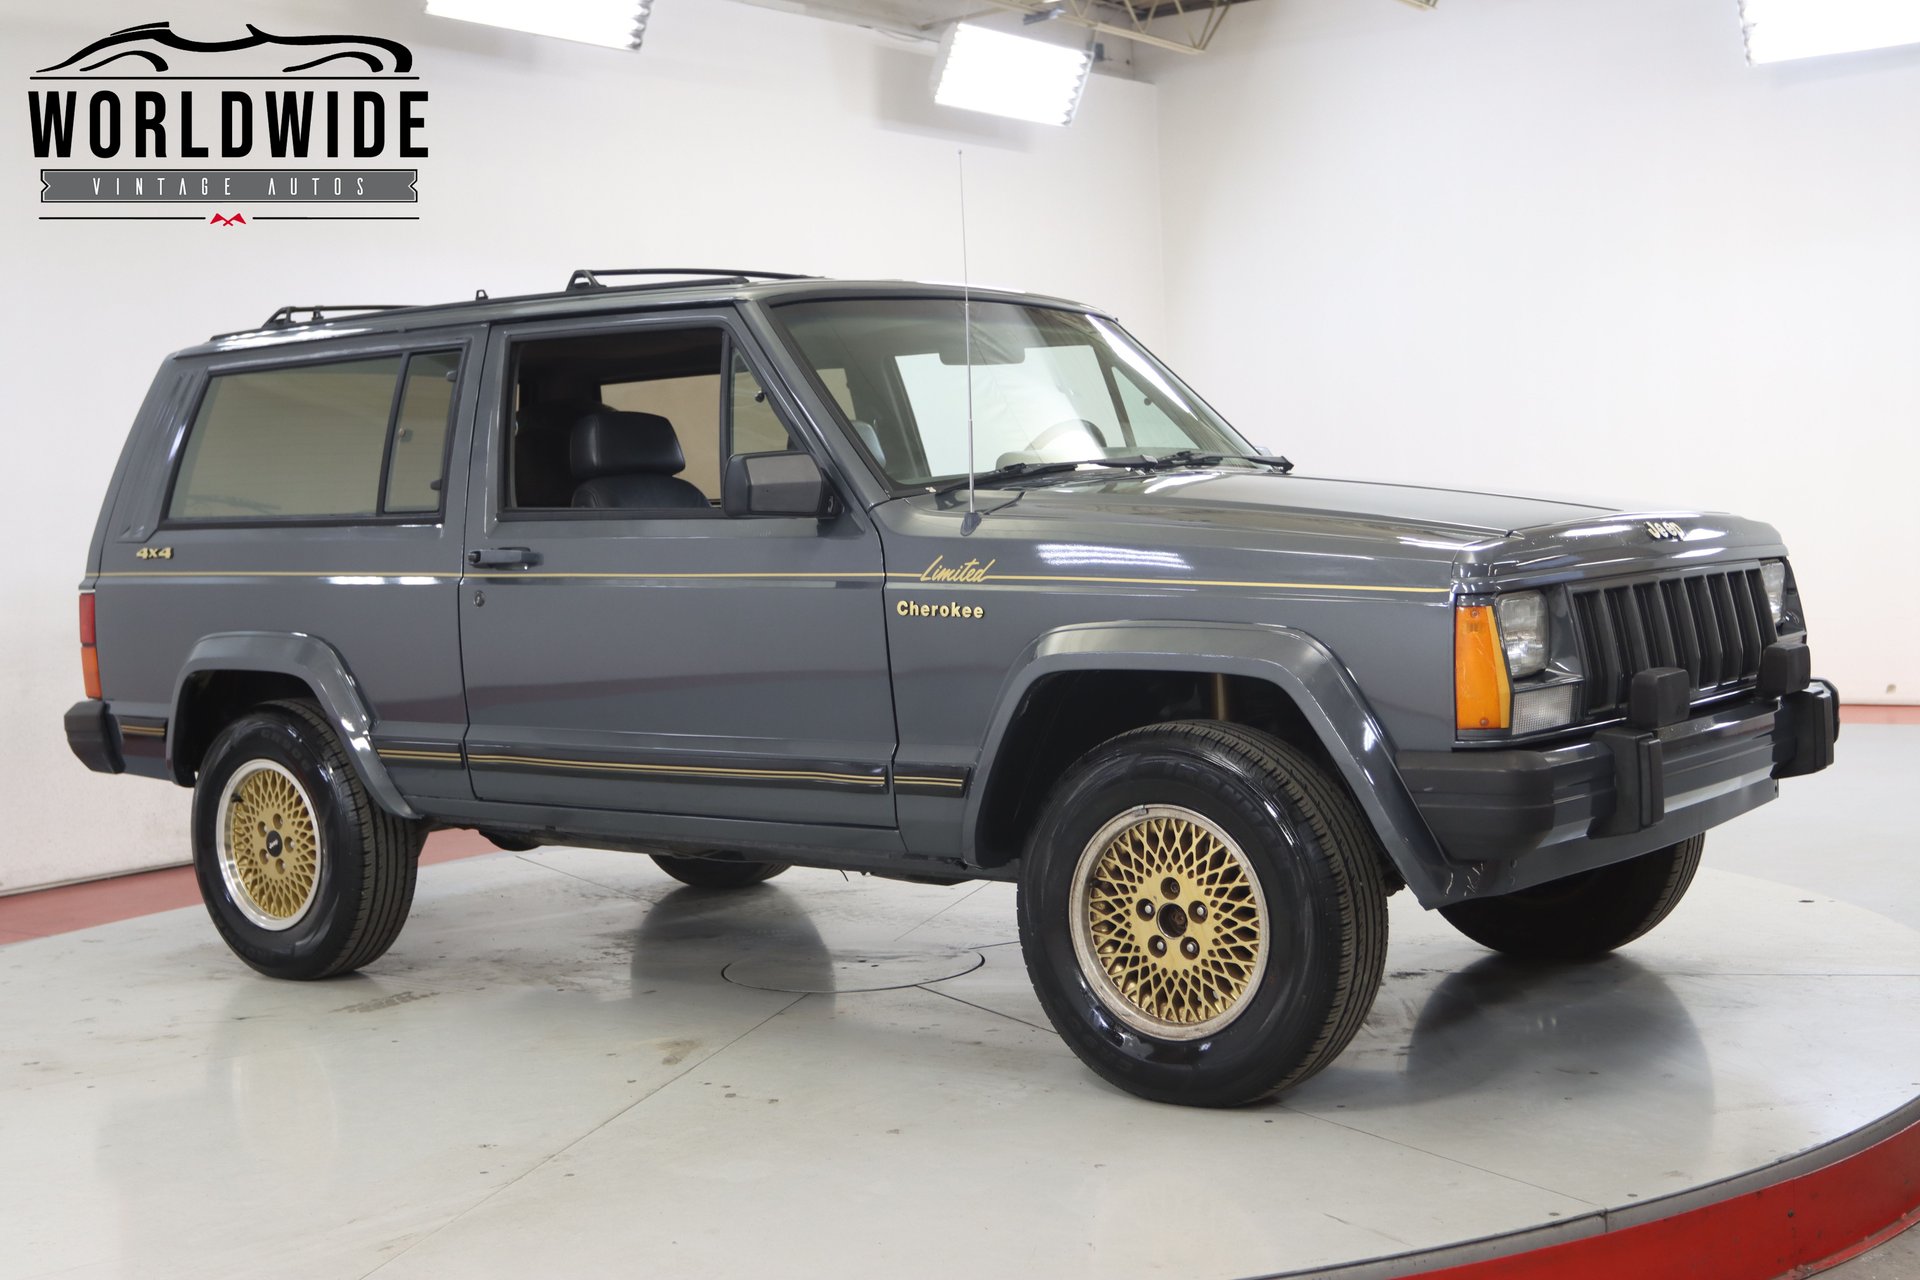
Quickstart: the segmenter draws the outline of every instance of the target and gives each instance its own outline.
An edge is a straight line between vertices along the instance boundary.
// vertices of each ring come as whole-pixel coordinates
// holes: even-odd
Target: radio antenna
[[[970,534],[978,525],[980,517],[976,507],[975,480],[975,438],[973,370],[971,354],[971,331],[970,270],[968,255],[964,166],[964,148],[957,150],[958,182],[963,303],[963,343],[966,383],[967,509],[962,525],[962,535]]]

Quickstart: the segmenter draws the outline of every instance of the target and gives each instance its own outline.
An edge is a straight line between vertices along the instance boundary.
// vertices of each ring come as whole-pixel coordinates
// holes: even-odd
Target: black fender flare
[[[258,632],[231,632],[206,635],[195,644],[175,679],[167,745],[167,766],[177,779],[181,775],[173,760],[175,742],[182,740],[191,723],[186,699],[189,682],[198,674],[219,671],[247,671],[280,674],[302,679],[313,691],[323,713],[333,725],[361,781],[376,804],[395,816],[409,820],[422,817],[397,790],[371,742],[374,718],[361,691],[338,651],[321,639],[302,633]]]
[[[991,769],[1030,689],[1041,680],[1061,672],[1097,670],[1194,671],[1246,677],[1278,686],[1297,705],[1363,810],[1397,870],[1421,902],[1436,900],[1464,869],[1452,866],[1421,816],[1394,763],[1393,746],[1350,675],[1330,649],[1308,633],[1281,626],[1248,623],[1113,621],[1066,626],[1044,633],[1020,656],[1002,687],[979,759],[983,785],[970,789],[962,825],[962,848],[973,850],[981,810],[991,782]]]

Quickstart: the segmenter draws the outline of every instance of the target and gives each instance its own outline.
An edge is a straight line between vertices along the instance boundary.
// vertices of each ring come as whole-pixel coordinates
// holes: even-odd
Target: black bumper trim
[[[1776,766],[1773,772],[1775,778],[1802,776],[1825,769],[1833,763],[1839,728],[1839,694],[1831,682],[1816,680],[1807,688],[1783,698],[1782,713],[1787,723],[1785,732],[1776,734]]]
[[[90,769],[96,772],[114,774],[122,773],[125,767],[119,751],[117,736],[110,726],[106,706],[101,700],[86,700],[76,704],[65,714],[64,723],[69,745],[75,756]]]
[[[1814,773],[1831,765],[1837,730],[1837,694],[1823,680],[1782,699],[1754,698],[1720,706],[1658,730],[1608,729],[1570,746],[1529,750],[1402,752],[1395,761],[1415,803],[1450,860],[1463,863],[1512,862],[1547,847],[1636,835],[1661,827],[1673,807],[1686,805],[1692,798],[1751,793],[1743,808],[1770,798],[1774,779]],[[1714,807],[1720,821],[1738,811],[1724,799]]]

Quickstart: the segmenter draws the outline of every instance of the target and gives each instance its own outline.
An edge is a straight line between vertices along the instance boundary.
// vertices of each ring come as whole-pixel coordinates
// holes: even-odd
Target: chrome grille
[[[1588,717],[1623,713],[1634,674],[1655,667],[1678,667],[1688,671],[1695,699],[1753,684],[1758,675],[1762,651],[1777,638],[1758,568],[1705,572],[1571,589],[1572,612],[1585,670]]]

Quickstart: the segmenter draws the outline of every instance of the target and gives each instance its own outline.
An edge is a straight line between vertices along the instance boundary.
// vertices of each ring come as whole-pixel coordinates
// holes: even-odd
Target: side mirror
[[[807,516],[823,518],[834,514],[836,507],[834,492],[815,459],[806,452],[790,451],[733,455],[728,459],[723,480],[722,509],[727,516]]]

